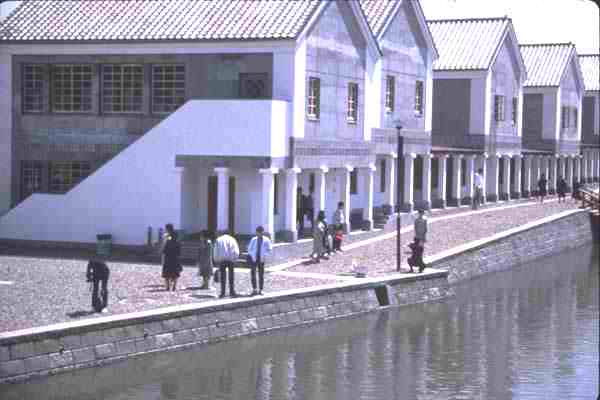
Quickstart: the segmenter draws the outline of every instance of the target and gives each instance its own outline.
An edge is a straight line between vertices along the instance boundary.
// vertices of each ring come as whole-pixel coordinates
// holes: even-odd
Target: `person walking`
[[[540,203],[543,203],[544,198],[547,194],[547,181],[545,177],[545,174],[541,174],[540,178],[538,181],[538,195],[540,199]]]
[[[304,219],[305,211],[304,207],[305,203],[304,197],[302,193],[302,187],[298,187],[297,190],[296,196],[297,204],[296,203],[297,211],[297,222],[299,235],[302,236],[304,232]]]
[[[557,191],[558,198],[558,202],[560,203],[562,198],[562,202],[566,202],[567,183],[566,182],[563,177],[560,177],[557,183],[556,191]]]
[[[472,204],[472,209],[477,210],[481,204],[483,199],[483,169],[479,168],[474,176],[474,198]]]
[[[179,278],[182,268],[180,261],[180,250],[181,252],[180,244],[178,240],[177,234],[174,230],[173,225],[169,223],[165,226],[166,236],[162,253],[164,254],[163,262],[162,277],[164,278],[167,292],[170,290],[175,291],[178,278]]]
[[[340,201],[336,210],[333,215],[333,223],[335,227],[335,234],[333,242],[333,248],[334,252],[342,252],[341,245],[343,237],[343,225],[345,221],[344,208],[344,202]]]
[[[272,243],[269,237],[264,235],[264,229],[261,225],[256,228],[256,235],[251,240],[248,247],[248,255],[250,259],[252,292],[252,295],[263,295],[264,279],[264,268],[265,262],[272,253]],[[258,290],[257,287],[256,273],[258,269]]]
[[[574,181],[573,183],[572,198],[576,204],[579,199],[580,199],[580,195],[579,191],[581,186],[581,184],[579,181],[575,180]]]
[[[314,229],[315,218],[314,211],[314,205],[313,192],[311,191],[304,199],[305,202],[304,209],[305,214],[311,223],[311,229]]]
[[[325,250],[324,243],[324,239],[325,231],[327,228],[324,221],[325,219],[325,215],[324,211],[319,211],[316,223],[313,232],[313,251],[309,257],[319,264],[321,258],[324,256]]]
[[[214,262],[218,265],[219,271],[219,277],[221,289],[219,298],[225,297],[227,270],[229,270],[229,292],[231,297],[237,297],[234,287],[234,263],[238,260],[240,252],[238,244],[235,238],[226,233],[217,238],[214,247]]]
[[[110,271],[106,263],[101,258],[95,258],[88,262],[86,275],[87,281],[92,284],[92,307],[95,312],[107,312],[106,308],[108,305],[108,287],[107,287]],[[100,292],[99,290],[101,284]]]
[[[210,288],[209,282],[212,274],[214,265],[213,260],[214,246],[210,234],[206,229],[200,233],[200,241],[198,249],[197,266],[198,264],[198,274],[202,279],[202,284],[200,287],[201,290],[205,290]]]
[[[414,222],[414,226],[415,240],[418,240],[423,246],[425,242],[428,229],[428,223],[427,219],[424,215],[424,209],[418,209],[418,213],[417,217]]]

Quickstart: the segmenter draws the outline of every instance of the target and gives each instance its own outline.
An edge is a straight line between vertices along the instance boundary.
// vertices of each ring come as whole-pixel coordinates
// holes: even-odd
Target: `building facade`
[[[600,55],[596,54],[579,55],[579,62],[581,67],[585,89],[582,105],[581,160],[581,180],[588,182],[598,182],[600,175],[600,87],[599,79],[600,75]]]

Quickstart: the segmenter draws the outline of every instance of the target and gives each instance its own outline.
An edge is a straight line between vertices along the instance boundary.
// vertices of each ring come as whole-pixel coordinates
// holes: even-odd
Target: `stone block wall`
[[[75,322],[0,334],[0,382],[14,382],[77,368],[97,366],[126,358],[154,352],[179,349],[199,344],[215,342],[290,327],[369,312],[381,307],[376,292],[377,288],[386,287],[389,298],[382,304],[403,305],[440,299],[453,293],[447,283],[447,273],[443,271],[431,271],[422,275],[397,277],[393,279],[370,279],[355,283],[292,291],[272,296],[235,300],[226,303],[194,304],[85,321]]]

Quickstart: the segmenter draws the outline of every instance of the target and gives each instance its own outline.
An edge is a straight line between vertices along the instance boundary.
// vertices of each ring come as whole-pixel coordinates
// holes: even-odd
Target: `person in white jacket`
[[[261,225],[256,228],[256,236],[251,239],[248,248],[248,257],[250,258],[251,276],[251,282],[253,290],[252,295],[263,295],[264,277],[264,266],[265,262],[272,253],[272,243],[268,236],[264,236],[264,229]],[[257,288],[256,273],[258,268],[258,291]]]
[[[227,234],[224,234],[217,238],[214,247],[214,254],[213,252],[214,263],[218,266],[219,270],[221,287],[220,298],[225,297],[226,273],[226,269],[229,269],[229,291],[231,297],[236,297],[237,295],[234,289],[234,263],[238,260],[240,252],[238,244],[235,238]]]

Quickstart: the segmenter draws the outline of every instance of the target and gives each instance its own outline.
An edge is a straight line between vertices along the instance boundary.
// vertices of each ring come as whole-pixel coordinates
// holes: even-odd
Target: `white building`
[[[394,174],[391,149],[385,146],[393,137],[395,118],[400,117],[415,145],[407,149],[411,161],[416,153],[427,154],[431,117],[431,65],[437,55],[417,1],[329,1],[225,2],[182,0],[138,2],[100,0],[72,2],[69,8],[56,1],[23,2],[0,26],[0,146],[2,165],[0,179],[0,238],[43,241],[94,242],[98,233],[111,233],[116,244],[139,245],[146,243],[148,226],[155,229],[169,222],[191,233],[203,229],[250,234],[258,224],[285,240],[296,240],[297,187],[314,191],[315,208],[331,216],[338,201],[345,201],[347,225],[353,212],[360,212],[361,225],[370,229],[374,205],[393,205]],[[375,173],[379,163],[383,167],[385,179]],[[374,196],[376,175],[381,186]]]
[[[581,177],[585,182],[598,181],[600,176],[600,87],[600,55],[596,54],[587,54],[585,55],[579,55],[579,61],[581,68],[585,87],[585,91],[582,103],[582,121],[581,146],[582,160]]]

